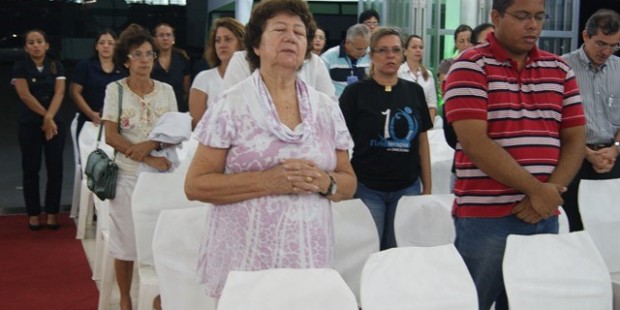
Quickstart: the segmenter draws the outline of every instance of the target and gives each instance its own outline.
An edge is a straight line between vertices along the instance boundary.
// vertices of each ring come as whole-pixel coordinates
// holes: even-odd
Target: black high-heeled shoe
[[[41,229],[41,227],[40,223],[34,224],[33,225],[30,221],[30,219],[37,216],[30,216],[28,222],[28,228],[32,231],[37,231]]]
[[[56,216],[53,217],[55,221],[54,222],[56,223],[50,223],[50,219],[48,215],[47,224],[47,228],[51,230],[57,230],[61,227],[60,226],[57,221],[58,221]]]

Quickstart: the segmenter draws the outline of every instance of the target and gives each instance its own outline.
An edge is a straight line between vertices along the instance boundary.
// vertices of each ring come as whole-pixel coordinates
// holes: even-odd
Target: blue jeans
[[[369,188],[363,184],[358,182],[358,185],[355,197],[361,199],[368,208],[376,225],[381,244],[380,249],[383,250],[396,247],[396,242],[394,232],[394,218],[398,202],[402,196],[410,196],[419,195],[421,191],[420,181],[418,180],[408,187],[394,192],[387,192],[375,190]]]
[[[535,224],[529,224],[519,219],[515,215],[498,218],[455,218],[456,235],[455,246],[463,258],[475,283],[477,290],[480,310],[488,310],[493,303],[505,291],[503,282],[502,263],[508,234],[529,235],[547,233],[558,233],[558,217],[554,216]],[[503,305],[499,300],[496,305],[496,310],[507,309],[507,305]]]

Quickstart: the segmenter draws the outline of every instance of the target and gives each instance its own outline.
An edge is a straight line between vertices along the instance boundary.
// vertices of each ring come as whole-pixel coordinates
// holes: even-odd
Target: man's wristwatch
[[[326,192],[320,192],[320,195],[327,197],[335,194],[337,190],[337,185],[334,178],[331,173],[327,173],[330,179],[330,183],[328,187]]]
[[[614,144],[619,154],[620,154],[620,141],[615,141]]]

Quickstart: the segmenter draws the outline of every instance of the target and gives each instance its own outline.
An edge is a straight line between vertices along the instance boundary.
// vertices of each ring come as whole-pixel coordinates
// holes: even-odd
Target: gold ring
[[[312,178],[313,177],[307,176],[305,180],[307,183],[312,183],[314,179]]]

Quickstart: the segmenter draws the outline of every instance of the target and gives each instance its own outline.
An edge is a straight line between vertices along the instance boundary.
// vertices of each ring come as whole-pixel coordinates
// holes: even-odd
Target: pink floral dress
[[[316,194],[302,195],[279,195],[267,196],[212,208],[207,219],[207,226],[198,261],[198,273],[210,296],[219,297],[230,270],[259,270],[277,268],[315,268],[328,267],[332,264],[334,248],[330,203],[326,198]],[[200,143],[207,146],[228,149],[225,170],[227,174],[271,169],[284,159],[297,158],[312,160],[323,170],[333,171],[336,165],[336,150],[347,150],[352,148],[353,144],[337,102],[309,87],[298,78],[296,84],[302,123],[292,130],[281,123],[265,86],[257,70],[252,76],[215,99],[211,104],[195,131]]]

